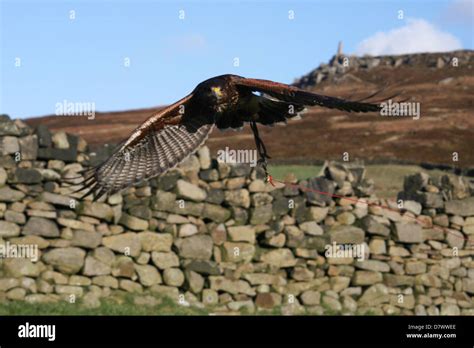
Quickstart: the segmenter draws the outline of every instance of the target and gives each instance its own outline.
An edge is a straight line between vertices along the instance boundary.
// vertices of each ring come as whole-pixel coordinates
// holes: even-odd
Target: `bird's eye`
[[[211,93],[215,96],[219,98],[221,97],[222,93],[221,88],[219,87],[211,87]]]

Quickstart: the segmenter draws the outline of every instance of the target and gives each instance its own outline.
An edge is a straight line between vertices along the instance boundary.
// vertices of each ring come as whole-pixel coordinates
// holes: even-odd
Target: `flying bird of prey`
[[[351,112],[371,112],[380,110],[380,105],[346,100],[313,93],[288,85],[267,80],[253,79],[228,74],[211,78],[198,84],[192,92],[180,100],[154,114],[132,132],[128,139],[122,142],[111,156],[97,167],[83,171],[80,189],[74,192],[86,190],[82,198],[92,194],[95,200],[106,194],[113,194],[136,183],[156,176],[174,167],[193,153],[204,143],[215,126],[220,130],[230,128],[237,129],[243,127],[244,123],[250,123],[259,155],[259,160],[266,172],[266,161],[269,157],[264,144],[258,133],[257,124],[270,125],[295,117],[307,106],[319,106]]]

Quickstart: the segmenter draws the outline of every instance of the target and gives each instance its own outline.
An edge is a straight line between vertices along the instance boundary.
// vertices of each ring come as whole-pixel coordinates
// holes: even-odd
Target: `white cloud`
[[[407,19],[406,25],[386,32],[379,32],[359,43],[356,50],[356,54],[361,55],[366,54],[375,55],[398,54],[404,54],[420,52],[440,52],[461,49],[461,42],[454,36],[448,33],[442,31],[424,19]]]

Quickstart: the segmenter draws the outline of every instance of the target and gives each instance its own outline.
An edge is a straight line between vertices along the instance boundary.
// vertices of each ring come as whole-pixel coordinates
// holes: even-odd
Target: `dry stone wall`
[[[216,162],[205,146],[190,157],[176,170],[98,202],[77,199],[62,178],[72,178],[98,154],[88,153],[86,143],[78,137],[61,132],[52,134],[44,127],[33,130],[20,121],[0,116],[0,301],[55,302],[77,298],[90,307],[98,306],[103,298],[117,292],[135,293],[139,296],[158,294],[171,297],[177,304],[207,308],[216,313],[255,313],[278,309],[284,314],[372,314],[433,315],[474,314],[474,210],[473,183],[465,178],[448,175],[436,180],[420,173],[408,177],[396,200],[379,199],[362,166],[327,163],[318,177],[298,182],[289,176],[287,185],[278,184],[274,187],[264,181],[260,171],[247,165],[233,165]]]

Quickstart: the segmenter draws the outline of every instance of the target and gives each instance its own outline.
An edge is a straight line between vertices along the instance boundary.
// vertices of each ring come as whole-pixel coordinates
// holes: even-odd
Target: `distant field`
[[[398,192],[402,189],[405,176],[419,172],[425,172],[434,178],[447,173],[440,170],[427,170],[415,165],[366,165],[367,172],[366,177],[374,180],[376,192],[377,196],[383,198],[395,198]],[[322,168],[321,166],[301,165],[270,165],[269,170],[270,174],[277,179],[283,180],[285,176],[291,173],[295,175],[299,179],[304,179],[317,176]]]
[[[268,165],[268,169],[272,176],[278,179],[283,180],[287,174],[294,174],[299,180],[313,177],[318,176],[320,170],[321,170],[322,166],[312,165]]]

